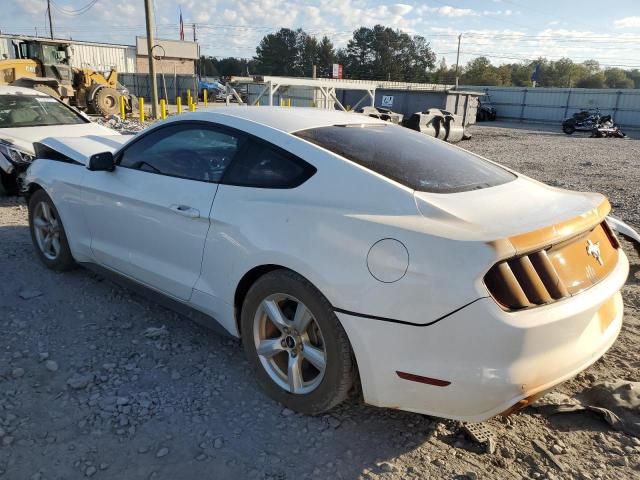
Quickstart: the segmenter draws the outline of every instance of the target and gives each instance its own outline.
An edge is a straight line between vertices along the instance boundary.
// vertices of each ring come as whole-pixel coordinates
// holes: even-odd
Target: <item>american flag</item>
[[[184,26],[182,14],[181,10],[180,8],[179,27],[179,32],[180,40],[183,41],[184,41]]]

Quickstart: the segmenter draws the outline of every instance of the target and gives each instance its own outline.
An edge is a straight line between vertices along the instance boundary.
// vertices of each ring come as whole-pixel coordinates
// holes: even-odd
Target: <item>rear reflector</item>
[[[405,380],[432,385],[436,386],[443,387],[450,385],[450,381],[443,380],[427,377],[422,376],[400,371],[396,371],[397,375],[401,378]]]

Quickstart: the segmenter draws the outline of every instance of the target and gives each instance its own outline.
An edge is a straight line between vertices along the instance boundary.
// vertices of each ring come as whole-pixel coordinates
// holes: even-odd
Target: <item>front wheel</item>
[[[101,87],[95,94],[91,103],[92,110],[96,113],[106,116],[116,115],[119,111],[119,103],[121,94],[115,89],[108,87]]]
[[[354,384],[355,366],[348,338],[326,298],[307,280],[293,272],[285,270],[278,270],[269,273],[258,279],[248,292],[242,307],[241,321],[242,337],[245,353],[255,373],[258,383],[269,396],[292,410],[313,415],[325,412],[346,399]]]
[[[68,243],[65,231],[58,212],[51,199],[44,190],[37,190],[31,197],[29,201],[29,224],[32,241],[40,259],[49,269],[57,271],[70,270],[75,264]]]

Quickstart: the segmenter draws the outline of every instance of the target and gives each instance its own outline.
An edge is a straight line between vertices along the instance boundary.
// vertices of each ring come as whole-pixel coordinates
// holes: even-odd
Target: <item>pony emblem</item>
[[[599,246],[599,242],[595,242],[595,243],[590,240],[587,240],[587,245],[586,249],[589,256],[591,256],[603,267],[604,263],[601,257],[600,247]]]

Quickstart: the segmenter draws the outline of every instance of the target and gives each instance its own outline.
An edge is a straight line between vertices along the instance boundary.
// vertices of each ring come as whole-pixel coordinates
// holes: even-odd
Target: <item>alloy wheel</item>
[[[34,214],[33,224],[35,236],[38,246],[45,257],[50,260],[56,260],[61,252],[60,235],[60,226],[59,221],[49,203],[42,201],[37,204]]]
[[[255,314],[253,326],[253,336],[258,357],[265,371],[274,382],[285,390],[295,394],[307,394],[313,391],[320,385],[326,371],[327,354],[324,340],[319,326],[312,313],[305,304],[292,296],[285,294],[272,294],[261,302]]]

